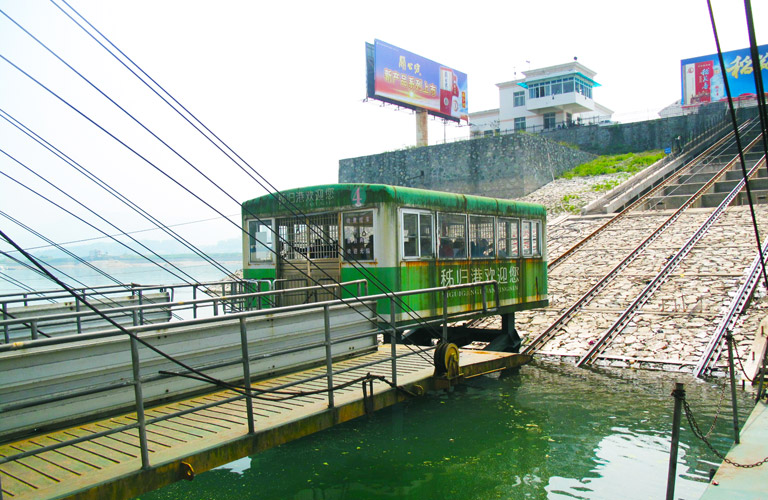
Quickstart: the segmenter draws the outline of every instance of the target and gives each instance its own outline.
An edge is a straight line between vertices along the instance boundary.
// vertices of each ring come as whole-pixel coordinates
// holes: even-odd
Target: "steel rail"
[[[684,174],[689,172],[692,168],[705,159],[717,148],[724,145],[734,134],[733,131],[726,135],[675,172],[655,186],[621,211],[604,224],[588,235],[556,258],[548,264],[548,271],[551,271],[574,253],[585,244],[590,241],[609,227],[625,217],[627,215],[664,187]],[[742,128],[750,126],[751,120],[743,123]]]
[[[546,329],[523,348],[522,354],[532,354],[554,337],[557,330],[570,320],[576,313],[588,303],[614,279],[618,274],[632,263],[637,257],[689,208],[699,198],[736,163],[739,156],[735,156],[695,193],[675,212],[659,226],[642,242],[609,272],[594,285],[565,312]],[[758,143],[759,136],[749,144],[745,151],[749,150]]]
[[[643,306],[661,285],[668,279],[672,272],[676,269],[698,241],[705,235],[711,226],[715,223],[738,194],[747,185],[743,177],[717,208],[668,262],[656,276],[640,293],[618,318],[595,342],[585,355],[581,357],[576,365],[580,367],[593,362],[610,343],[610,341],[624,329],[637,309]],[[751,178],[765,162],[765,155],[755,163],[747,174],[747,178]],[[754,146],[762,138],[761,134],[751,143],[745,151]]]
[[[757,253],[746,273],[746,278],[733,298],[727,311],[717,326],[693,372],[695,377],[703,377],[710,366],[719,356],[720,348],[723,346],[721,342],[726,333],[733,330],[739,317],[744,311],[758,283],[762,270],[759,253]],[[764,242],[762,248],[763,255],[768,252],[768,237]]]

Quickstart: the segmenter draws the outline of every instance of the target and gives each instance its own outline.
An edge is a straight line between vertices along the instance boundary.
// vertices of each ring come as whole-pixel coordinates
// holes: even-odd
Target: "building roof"
[[[596,72],[576,61],[568,63],[530,70],[523,72],[525,78],[496,84],[500,88],[506,88],[514,85],[518,85],[525,88],[527,83],[545,79],[555,78],[556,77],[576,74],[587,80],[596,87],[601,85],[593,79]]]

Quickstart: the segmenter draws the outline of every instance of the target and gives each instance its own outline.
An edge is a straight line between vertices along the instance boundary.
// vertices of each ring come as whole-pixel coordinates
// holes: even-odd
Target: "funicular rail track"
[[[693,168],[701,164],[716,151],[720,148],[727,147],[729,140],[733,138],[734,133],[732,132],[720,139],[681,168],[645,193],[601,226],[554,259],[548,265],[548,272],[552,270],[571,256],[584,245],[627,216],[630,212],[634,211],[654,195],[667,186],[685,174],[690,172]],[[741,130],[748,129],[751,124],[750,120],[741,126]]]
[[[716,222],[739,193],[746,186],[743,178],[737,185],[689,239],[667,263],[619,317],[594,343],[589,351],[578,360],[577,367],[592,363],[602,353],[613,338],[621,332],[635,312],[646,303],[652,294],[660,288],[696,244],[706,233],[712,225]],[[752,177],[757,171],[759,167],[765,164],[765,157],[763,157],[748,171],[748,178]],[[757,137],[748,147],[753,147],[761,137]],[[734,160],[725,167],[732,165],[736,161]]]
[[[705,349],[704,353],[693,371],[695,377],[703,377],[719,357],[722,346],[722,340],[725,335],[733,330],[740,315],[743,314],[758,284],[762,270],[759,252],[753,260],[746,274],[745,279],[732,299],[727,311],[722,318]],[[765,256],[768,251],[768,238],[762,243],[762,252]]]
[[[698,199],[719,179],[734,165],[738,158],[737,155],[717,172],[670,217],[665,221],[626,257],[578,299],[548,327],[525,346],[523,353],[532,354],[538,351],[557,335],[558,331],[603,290],[657,238],[677,220],[683,212],[689,208]],[[690,167],[685,167],[651,190],[620,213],[552,262],[549,267],[550,270],[583,246],[586,241],[590,240],[635,209],[655,193],[685,172],[690,171]],[[702,163],[717,150],[722,147],[727,147],[725,140],[721,140],[689,163]],[[595,341],[590,353],[598,352],[612,334],[601,336],[601,340]],[[728,204],[734,198],[743,187],[743,179],[728,197]],[[713,214],[702,226],[708,228],[716,219]],[[746,149],[748,150],[758,144],[759,136],[752,141]],[[579,360],[580,364],[587,363],[586,356]],[[696,240],[700,239],[706,232],[705,228]],[[757,170],[756,165],[749,175],[753,175]],[[663,279],[658,282],[659,287]]]

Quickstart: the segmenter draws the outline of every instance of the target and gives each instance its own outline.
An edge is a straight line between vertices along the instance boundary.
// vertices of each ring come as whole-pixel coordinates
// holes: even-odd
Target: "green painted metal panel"
[[[463,212],[544,219],[546,215],[545,207],[535,204],[477,196],[375,184],[328,184],[282,191],[279,195],[267,195],[247,201],[242,206],[242,213],[245,218],[263,214],[278,216],[293,215],[291,210],[284,206],[285,200],[296,207],[293,212],[300,211],[306,213],[321,212],[327,210],[348,210],[372,206],[382,203],[394,203],[400,206],[416,207],[451,212]],[[281,194],[284,199],[277,199]]]

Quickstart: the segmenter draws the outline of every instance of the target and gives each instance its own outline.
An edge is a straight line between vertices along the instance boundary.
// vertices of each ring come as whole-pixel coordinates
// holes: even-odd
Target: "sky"
[[[595,101],[613,110],[617,122],[653,118],[659,110],[680,98],[680,60],[716,52],[706,0],[623,2],[610,1],[482,2],[282,2],[171,0],[68,0],[68,3],[277,189],[337,182],[339,160],[411,147],[417,139],[414,113],[365,99],[364,43],[379,39],[468,74],[469,112],[498,108],[498,83],[520,78],[526,70],[577,60],[596,72]],[[240,237],[238,226],[222,219],[221,214],[239,219],[239,203],[266,193],[247,168],[241,170],[66,16],[79,17],[61,0],[0,0],[0,111],[13,117],[165,224],[179,226],[180,233],[200,245]],[[3,119],[0,119],[0,211],[62,244],[102,235],[96,228],[108,233],[146,230],[151,225]],[[743,2],[712,0],[723,51],[748,47]],[[469,127],[430,120],[430,144],[468,137]],[[40,246],[44,241],[2,216],[0,228],[24,247]],[[768,2],[753,2],[758,44],[768,43]],[[87,83],[10,20],[26,29],[94,85]],[[13,178],[81,217],[76,219],[7,177]],[[139,233],[142,239],[167,239],[158,231]],[[135,117],[127,116],[99,90]],[[10,63],[34,77],[38,84]]]

